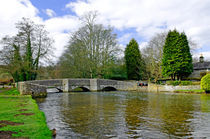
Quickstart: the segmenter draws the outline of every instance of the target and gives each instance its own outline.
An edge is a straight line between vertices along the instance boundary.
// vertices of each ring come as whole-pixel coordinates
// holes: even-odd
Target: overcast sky
[[[80,24],[78,17],[89,11],[98,11],[99,15],[98,18],[98,22],[105,25],[110,25],[114,27],[117,34],[120,47],[124,48],[131,38],[135,38],[138,42],[141,48],[145,47],[147,43],[155,34],[176,28],[180,32],[184,31],[190,39],[197,43],[199,48],[194,55],[197,57],[202,53],[206,59],[210,59],[210,0],[138,0],[0,0],[0,38],[6,35],[12,35],[16,34],[15,23],[21,20],[22,17],[30,18],[37,23],[45,24],[47,30],[55,41],[54,45],[56,49],[55,51],[57,58],[61,55],[68,40],[69,34],[77,29]]]

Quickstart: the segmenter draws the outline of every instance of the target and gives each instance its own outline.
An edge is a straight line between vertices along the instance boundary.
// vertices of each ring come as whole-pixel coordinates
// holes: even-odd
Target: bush
[[[192,81],[181,81],[179,85],[184,85],[182,86],[188,85],[192,85]]]
[[[200,85],[200,81],[195,81],[197,82],[192,82],[192,85]]]
[[[177,85],[181,85],[185,86],[188,85],[192,85],[192,81],[167,81],[166,83],[170,85],[177,86]]]
[[[204,76],[201,80],[201,89],[203,89],[206,93],[210,93],[210,74],[208,74]]]
[[[180,84],[180,81],[167,81],[166,84],[176,86]]]

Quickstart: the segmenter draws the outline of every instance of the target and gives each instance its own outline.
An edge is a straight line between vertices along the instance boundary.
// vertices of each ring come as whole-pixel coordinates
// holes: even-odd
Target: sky
[[[55,59],[62,55],[62,53],[69,39],[70,34],[75,31],[80,27],[80,23],[79,18],[85,13],[91,11],[98,11],[98,17],[97,22],[106,26],[110,25],[115,28],[114,32],[117,33],[119,46],[123,49],[129,42],[131,38],[135,38],[138,41],[140,49],[146,47],[149,41],[155,34],[175,29],[175,28],[180,32],[184,31],[191,40],[197,44],[198,48],[193,54],[194,57],[198,57],[203,53],[204,58],[210,60],[210,0],[144,0],[0,0],[0,39],[6,35],[14,35],[18,32],[14,25],[24,17],[29,18],[38,24],[44,24],[49,34],[55,41],[54,45],[55,49]]]

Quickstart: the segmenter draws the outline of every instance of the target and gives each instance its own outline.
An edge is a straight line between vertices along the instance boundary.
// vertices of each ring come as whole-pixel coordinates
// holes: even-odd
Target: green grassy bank
[[[203,90],[177,90],[173,92],[178,93],[194,93],[198,94],[205,93],[205,91]]]
[[[16,138],[17,137],[23,139],[23,138],[36,139],[48,139],[52,138],[51,132],[47,126],[45,117],[44,113],[39,110],[38,106],[35,101],[30,97],[32,96],[23,96],[19,95],[19,92],[15,89],[6,90],[1,89],[0,92],[0,138],[7,138],[5,137],[11,138],[11,136]]]

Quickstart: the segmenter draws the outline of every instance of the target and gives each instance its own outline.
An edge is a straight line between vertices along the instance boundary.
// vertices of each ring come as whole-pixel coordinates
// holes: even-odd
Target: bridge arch
[[[115,87],[111,86],[105,86],[107,87],[103,87],[102,91],[117,91],[117,89]]]
[[[75,86],[77,87],[73,87],[71,91],[76,92],[90,92],[90,89],[88,87],[82,86]]]

